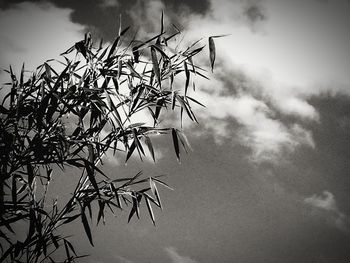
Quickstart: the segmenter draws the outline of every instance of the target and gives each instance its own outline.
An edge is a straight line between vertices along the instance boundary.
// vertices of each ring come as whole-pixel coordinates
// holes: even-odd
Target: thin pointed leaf
[[[132,48],[132,52],[134,59],[135,63],[139,63],[140,52],[139,51],[137,48],[138,47],[134,47]]]
[[[76,257],[77,255],[73,246],[68,240],[65,240],[67,244],[70,249],[75,255]]]
[[[151,50],[151,55],[153,67],[154,74],[156,75],[157,81],[159,85],[160,89],[161,87],[161,78],[160,71],[159,67],[158,60],[156,53],[156,50],[152,45]]]
[[[120,33],[115,39],[112,45],[108,54],[107,59],[109,59],[112,55],[114,52],[120,41],[121,36],[122,36],[127,32],[130,27],[130,26],[126,28],[121,32]]]
[[[127,155],[125,163],[127,163],[127,162],[131,156],[133,152],[134,151],[136,146],[135,141],[136,140],[134,140],[129,148],[127,152]]]
[[[215,45],[214,41],[212,37],[209,37],[209,48],[210,56],[211,70],[213,73],[214,66],[216,55]]]
[[[46,76],[49,81],[52,81],[51,72],[50,66],[46,63],[44,63],[45,68],[46,72]]]
[[[68,262],[72,261],[71,260],[71,256],[70,255],[68,246],[66,242],[67,242],[64,238],[64,244],[67,258],[69,261]]]
[[[164,13],[162,9],[161,18],[161,34],[165,33],[164,32]]]
[[[219,38],[229,36],[232,34],[224,34],[222,35],[218,35],[210,36],[213,38]]]
[[[177,158],[177,159],[180,163],[180,152],[178,138],[177,134],[176,129],[172,128],[172,135],[173,143],[175,151]]]
[[[50,236],[53,243],[56,249],[60,248],[59,247],[58,240],[57,242],[57,237],[55,236],[51,233]]]
[[[162,206],[161,201],[157,187],[152,179],[153,188],[154,190],[154,194],[157,200],[158,205],[162,210]]]
[[[174,189],[164,182],[158,179],[153,177],[152,180],[156,182],[157,182],[157,183],[162,185],[170,190],[174,190]]]
[[[215,44],[213,39],[215,38],[219,38],[224,37],[229,35],[231,34],[227,34],[223,35],[217,35],[209,37],[209,44],[210,60],[212,73],[214,69],[214,65],[216,57],[216,51]]]
[[[185,97],[187,94],[187,92],[190,80],[190,73],[188,69],[187,63],[188,62],[184,61],[184,67],[186,79],[185,86]]]
[[[24,62],[22,65],[20,76],[20,86],[24,85],[23,84],[24,76]]]
[[[128,224],[135,213],[136,213],[136,214],[139,219],[139,204],[141,200],[142,196],[143,195],[138,195],[138,197],[136,193],[133,193],[132,198],[132,200],[133,206],[129,214],[128,220]]]
[[[95,169],[94,161],[95,163],[94,156],[94,150],[92,144],[89,144],[88,147],[89,159],[89,163],[85,163],[85,167],[87,172],[88,177],[92,185],[96,191],[98,193],[99,193],[99,189],[95,178],[95,174],[94,167]]]
[[[102,218],[104,222],[104,214],[105,202],[103,202],[99,200],[98,201],[99,210],[97,220],[97,225],[98,225],[101,219]]]
[[[119,16],[119,25],[118,32],[118,36],[121,36],[121,28],[122,24],[121,17],[121,13]]]
[[[186,149],[191,149],[192,151],[192,148],[187,138],[183,132],[178,132],[178,137],[186,152],[187,154],[188,150]]]
[[[148,148],[152,158],[155,163],[156,159],[155,161],[155,155],[151,140],[148,136],[145,136],[145,142]]]
[[[92,238],[91,230],[86,216],[85,213],[84,209],[82,209],[81,214],[81,218],[84,228],[84,229],[86,233],[88,238],[91,245],[94,246]]]
[[[203,107],[207,107],[201,103],[193,98],[188,96],[186,98],[201,106]]]
[[[149,214],[154,226],[155,226],[155,219],[153,211],[149,200],[147,196],[145,194],[145,199],[147,207]]]
[[[176,101],[176,93],[178,92],[174,91],[172,93],[172,98],[171,107],[173,111],[175,109]]]

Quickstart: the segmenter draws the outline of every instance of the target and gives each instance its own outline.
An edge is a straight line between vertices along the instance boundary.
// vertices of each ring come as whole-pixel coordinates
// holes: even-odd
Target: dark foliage
[[[141,201],[145,202],[151,221],[155,224],[153,207],[162,207],[157,187],[161,185],[168,187],[158,176],[143,178],[141,172],[130,178],[111,177],[103,172],[101,165],[103,156],[109,153],[125,152],[126,162],[133,154],[143,158],[146,146],[150,155],[155,161],[155,153],[152,142],[152,136],[166,134],[172,138],[176,156],[180,159],[180,146],[187,148],[187,141],[181,130],[170,127],[160,127],[159,122],[161,113],[165,110],[179,111],[181,121],[185,113],[191,121],[197,121],[191,105],[201,103],[187,95],[190,81],[194,74],[204,78],[203,70],[195,65],[192,58],[202,51],[197,42],[184,50],[176,51],[168,46],[179,31],[169,35],[163,32],[163,22],[161,32],[157,35],[145,41],[128,40],[128,28],[120,30],[112,45],[94,44],[90,34],[86,34],[85,39],[76,43],[65,52],[61,54],[64,60],[54,70],[54,60],[46,62],[28,77],[24,67],[18,77],[10,67],[7,71],[10,81],[4,85],[1,92],[5,94],[0,109],[0,155],[1,160],[0,197],[0,236],[1,262],[56,262],[54,254],[59,250],[65,251],[66,258],[60,262],[71,262],[81,257],[76,252],[68,237],[62,236],[59,231],[60,227],[80,219],[89,241],[93,246],[93,239],[89,225],[92,206],[98,206],[97,223],[103,220],[107,210],[114,212],[127,206],[130,207],[129,220],[135,215],[139,217]],[[66,204],[58,204],[58,200],[49,199],[47,192],[56,169],[67,169],[67,167],[78,167],[81,172],[80,179]],[[133,123],[132,116],[141,111],[146,111],[153,119],[153,126],[142,123]],[[27,236],[19,241],[13,229],[20,222],[25,222],[28,227]],[[185,87],[175,89],[176,78],[184,78]],[[212,37],[210,43],[211,53],[215,52]],[[215,56],[211,55],[211,65],[213,69]]]

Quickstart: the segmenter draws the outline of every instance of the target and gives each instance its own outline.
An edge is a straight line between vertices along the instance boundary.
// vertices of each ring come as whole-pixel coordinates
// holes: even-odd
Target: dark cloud
[[[32,0],[28,2],[33,2],[37,3],[42,2],[52,2],[57,6],[63,8],[69,8],[73,10],[71,16],[72,22],[86,25],[89,30],[93,32],[95,36],[109,40],[114,39],[118,27],[119,15],[122,15],[122,21],[125,26],[132,25],[137,32],[137,27],[147,18],[138,18],[138,20],[131,16],[130,17],[130,12],[144,8],[150,1],[130,0],[123,0],[115,1],[119,4],[112,5],[102,1],[92,0],[77,1],[63,0]],[[164,12],[174,14],[169,16],[174,21],[168,21],[172,23],[177,23],[182,22],[177,20],[182,12],[199,13],[205,13],[209,7],[209,0],[194,0],[190,1],[182,0],[177,1],[165,0],[159,2],[164,4]],[[0,3],[0,8],[5,9],[16,3],[25,2],[24,0],[2,0]]]
[[[264,10],[257,4],[252,4],[254,5],[247,6],[244,12],[245,17],[253,24],[260,23],[258,22],[264,21],[268,18],[267,17]]]

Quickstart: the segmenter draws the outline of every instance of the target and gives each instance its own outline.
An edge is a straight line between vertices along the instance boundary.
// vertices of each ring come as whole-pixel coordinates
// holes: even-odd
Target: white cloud
[[[325,190],[320,196],[315,194],[310,197],[304,198],[304,203],[318,210],[314,212],[326,212],[324,213],[315,213],[319,216],[325,219],[328,223],[333,225],[341,230],[347,231],[349,230],[348,225],[348,219],[346,215],[340,211],[337,205],[334,195],[330,192]]]
[[[319,113],[309,102],[310,97],[326,94],[340,93],[349,95],[350,76],[346,71],[350,66],[350,60],[349,43],[350,39],[346,38],[349,19],[348,13],[350,5],[335,1],[326,5],[315,6],[307,1],[295,1],[291,2],[270,0],[261,2],[255,1],[233,1],[221,0],[211,2],[211,10],[205,15],[195,15],[188,18],[189,27],[185,35],[197,38],[207,35],[213,35],[231,32],[231,36],[216,40],[218,62],[215,77],[220,76],[220,80],[209,85],[214,89],[226,85],[226,90],[234,89],[238,90],[239,96],[235,98],[226,95],[214,96],[207,88],[203,91],[207,93],[207,104],[212,99],[216,104],[208,107],[208,115],[221,119],[230,115],[242,125],[243,142],[252,147],[255,156],[263,156],[276,155],[283,149],[287,148],[291,150],[300,145],[308,145],[315,148],[311,132],[302,127],[301,120],[319,121]],[[251,30],[251,25],[242,18],[242,9],[247,8],[246,3],[250,4],[260,17],[266,14],[260,31]],[[230,69],[238,69],[250,79],[260,85],[247,85],[243,91],[238,85],[229,87],[226,83],[233,76]],[[296,123],[287,126],[282,123],[283,115],[291,115],[296,117]],[[215,132],[219,130],[218,136],[222,137],[223,132],[218,128],[216,119],[211,130]],[[243,99],[242,94],[247,97],[258,98],[258,101]],[[205,126],[211,126],[210,121],[205,120]],[[277,117],[276,113],[282,113],[282,117]],[[229,71],[226,77],[221,76]],[[342,18],[335,21],[335,17]],[[227,124],[220,127],[227,128]]]
[[[327,191],[323,191],[322,195],[317,195],[315,194],[310,197],[304,199],[304,201],[305,203],[315,207],[329,211],[336,211],[338,210],[334,196],[331,192]]]
[[[181,255],[178,253],[176,248],[172,247],[166,247],[165,249],[167,256],[171,259],[171,263],[195,263],[197,262],[189,257]]]
[[[306,145],[310,147],[315,147],[311,132],[308,131],[300,125],[296,123],[287,125],[275,117],[275,110],[263,100],[254,97],[248,93],[244,92],[239,92],[238,94],[229,96],[224,93],[232,87],[225,87],[225,84],[215,80],[201,84],[196,93],[195,97],[204,104],[206,108],[198,108],[197,111],[202,121],[202,125],[212,131],[217,142],[223,142],[224,139],[234,138],[238,138],[241,144],[245,145],[252,149],[251,160],[256,162],[269,161],[275,162],[280,161],[281,152],[291,152],[297,147],[301,145]],[[235,129],[230,128],[230,123],[238,123],[239,127]],[[209,92],[207,86],[214,86],[215,90]]]
[[[305,119],[317,121],[320,117],[314,107],[308,103],[307,98],[314,93],[307,91],[297,82],[291,82],[285,78],[281,78],[280,70],[293,71],[286,65],[282,65],[283,55],[277,52],[285,52],[277,41],[282,35],[274,36],[270,30],[269,18],[275,14],[269,8],[269,2],[257,1],[236,1],[220,0],[211,2],[211,10],[203,15],[185,13],[181,20],[186,27],[184,31],[185,39],[191,41],[206,36],[228,33],[233,33],[229,37],[216,39],[217,57],[216,73],[209,76],[213,79],[208,82],[200,81],[196,83],[198,88],[194,97],[207,106],[205,110],[199,109],[200,123],[213,133],[216,141],[220,143],[235,136],[239,138],[241,143],[252,149],[252,161],[276,161],[281,152],[291,152],[297,147],[303,145],[315,147],[311,132],[302,127],[298,120],[294,123],[286,125],[276,114],[291,115]],[[144,14],[150,14],[145,17],[144,26],[140,31],[155,30],[159,24],[159,12],[164,3],[154,0],[144,7]],[[239,130],[232,131],[230,123],[239,123]],[[207,52],[204,57],[197,58],[201,63],[208,63]],[[136,7],[131,13],[135,18],[140,17]],[[280,62],[271,66],[271,60]],[[170,17],[177,17],[173,14],[166,14]],[[299,76],[293,73],[297,81]]]
[[[58,58],[59,54],[64,51],[70,46],[83,38],[85,26],[71,22],[70,17],[72,10],[59,8],[47,2],[34,3],[26,2],[11,6],[8,10],[0,10],[0,68],[7,68],[11,64],[13,68],[19,71],[24,61],[27,70],[33,70],[47,59]],[[5,77],[2,76],[1,81]]]

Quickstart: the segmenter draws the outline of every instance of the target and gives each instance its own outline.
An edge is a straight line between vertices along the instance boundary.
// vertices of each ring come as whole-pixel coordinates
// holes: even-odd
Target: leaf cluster
[[[60,249],[64,249],[66,257],[64,262],[71,262],[80,257],[76,252],[68,237],[60,235],[59,231],[61,227],[79,219],[92,246],[93,240],[90,227],[92,217],[92,207],[97,206],[97,224],[104,220],[106,211],[112,212],[129,207],[128,221],[140,214],[140,203],[145,202],[151,221],[155,224],[153,207],[162,207],[158,189],[159,185],[170,187],[157,176],[143,178],[141,172],[130,178],[122,178],[105,174],[101,167],[105,154],[124,152],[126,162],[134,155],[138,155],[141,160],[149,153],[155,162],[156,158],[153,140],[155,135],[169,135],[172,139],[176,156],[180,161],[180,148],[188,149],[187,139],[181,130],[170,127],[161,127],[161,115],[165,110],[178,111],[181,122],[185,115],[192,121],[197,122],[196,117],[192,109],[193,104],[200,104],[195,98],[188,96],[188,90],[194,75],[206,78],[202,69],[193,63],[193,58],[202,51],[203,46],[198,46],[197,42],[183,50],[178,50],[170,44],[180,32],[168,34],[164,31],[162,21],[161,32],[150,39],[138,41],[128,36],[128,28],[120,29],[113,43],[96,45],[89,33],[62,54],[62,61],[50,60],[39,66],[35,72],[28,73],[23,65],[20,75],[16,75],[11,67],[6,71],[9,75],[10,82],[4,85],[1,92],[5,94],[0,107],[0,159],[1,163],[0,194],[0,236],[1,262],[55,262],[54,253]],[[57,168],[64,171],[69,167],[77,168],[82,172],[69,201],[60,206],[57,199],[50,199],[48,193],[50,184]],[[28,229],[26,237],[20,240],[16,237],[14,227],[21,222],[26,222]],[[152,124],[133,122],[133,116],[140,112],[146,112],[152,119]],[[175,81],[179,78],[185,78],[185,86],[179,88]]]

